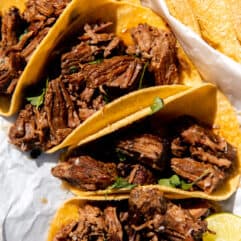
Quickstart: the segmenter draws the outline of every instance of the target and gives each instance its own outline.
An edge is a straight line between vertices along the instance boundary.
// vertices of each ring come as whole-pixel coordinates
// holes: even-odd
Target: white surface
[[[46,240],[46,236],[50,220],[59,205],[71,195],[61,188],[61,183],[51,175],[50,170],[57,160],[59,154],[51,155],[42,155],[37,159],[31,159],[28,154],[23,154],[8,143],[7,132],[10,123],[4,119],[0,117],[0,199],[0,222],[2,226],[2,241],[11,241],[15,240],[22,241],[41,241]]]
[[[172,29],[173,32],[185,51],[197,68],[201,74],[204,79],[208,82],[216,84],[225,94],[236,108],[239,111],[241,111],[241,99],[240,95],[241,91],[241,65],[217,51],[212,48],[196,34],[190,29],[181,23],[169,14],[169,13],[164,0],[142,0],[143,5],[147,6],[163,17]]]
[[[7,133],[9,126],[9,121],[0,117],[0,215],[0,223],[2,227],[2,234],[0,237],[0,241],[45,241],[50,221],[58,206],[71,195],[61,188],[60,181],[50,175],[50,170],[57,160],[59,154],[51,155],[42,155],[37,159],[30,159],[28,154],[23,154],[8,143]],[[241,98],[238,97],[241,92],[241,87],[238,83],[241,79],[240,66],[209,47],[188,29],[171,17],[165,9],[163,1],[153,1],[145,1],[164,16],[176,34],[180,42],[196,64],[203,76],[209,81],[217,83],[220,87],[228,96],[237,109],[241,110]],[[224,203],[225,210],[241,215],[241,190],[239,190],[231,199]],[[45,204],[44,200],[48,201]]]

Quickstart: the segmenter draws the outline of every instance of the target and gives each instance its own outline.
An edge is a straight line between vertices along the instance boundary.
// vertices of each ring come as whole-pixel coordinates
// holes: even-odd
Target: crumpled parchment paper
[[[36,159],[31,159],[29,153],[22,153],[9,143],[7,135],[11,120],[0,117],[0,241],[42,241],[46,240],[50,222],[56,210],[64,201],[73,195],[61,188],[61,182],[52,176],[50,172],[52,166],[54,166],[58,159],[59,153],[52,155],[42,155]],[[199,37],[186,27],[169,15],[168,11],[163,0],[155,0],[151,1],[145,0],[145,4],[152,8],[164,17],[171,27],[187,53],[192,59],[205,79],[206,80],[217,84],[229,98],[237,110],[241,110],[241,86],[238,81],[241,81],[241,66],[208,46]],[[231,211],[241,216],[241,188],[227,201],[223,202],[224,210]]]

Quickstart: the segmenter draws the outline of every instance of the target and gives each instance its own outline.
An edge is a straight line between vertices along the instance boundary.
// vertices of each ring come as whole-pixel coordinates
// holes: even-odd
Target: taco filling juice
[[[24,151],[39,149],[45,151],[61,143],[69,134],[94,113],[115,99],[132,91],[155,85],[167,85],[180,83],[179,72],[180,70],[176,50],[176,40],[171,32],[167,30],[161,30],[144,23],[136,26],[130,30],[133,41],[133,45],[126,45],[117,35],[110,31],[113,26],[112,22],[102,22],[94,24],[85,24],[78,37],[73,40],[71,44],[66,44],[59,50],[62,54],[55,60],[60,62],[53,68],[58,70],[50,72],[46,85],[38,96],[26,98],[30,103],[26,105],[24,109],[20,111],[19,115],[9,134],[11,142],[20,148]]]
[[[66,202],[58,211],[53,221],[49,231],[48,241],[96,240],[116,240],[120,241],[125,240],[167,240],[176,241],[186,240],[195,241],[202,240],[202,235],[208,230],[207,223],[204,218],[216,210],[212,204],[202,199],[178,200],[171,200],[166,198],[160,190],[153,188],[145,188],[139,187],[132,190],[128,200],[114,201],[108,201],[104,202],[73,199]]]

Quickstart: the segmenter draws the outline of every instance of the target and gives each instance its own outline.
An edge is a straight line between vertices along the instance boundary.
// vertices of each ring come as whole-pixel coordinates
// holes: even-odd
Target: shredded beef
[[[45,96],[44,104],[37,109],[45,119],[48,126],[48,131],[41,132],[41,137],[44,132],[47,136],[41,140],[38,139],[30,145],[24,145],[26,151],[36,147],[42,150],[47,150],[63,141],[77,126],[103,107],[107,103],[121,96],[139,88],[153,85],[153,77],[145,71],[144,64],[147,61],[142,58],[126,55],[125,49],[127,48],[119,37],[109,31],[112,24],[111,22],[96,24],[85,24],[80,36],[70,41],[70,47],[59,46],[59,50],[56,62],[54,66],[54,73],[50,73],[51,78],[49,82]],[[43,4],[47,0],[40,0],[34,5],[33,0],[28,0],[27,6],[30,8],[24,12],[24,21],[29,22],[31,18],[35,20],[28,25],[28,32],[21,35],[21,39],[18,43],[11,47],[11,51],[20,51],[23,59],[27,60],[40,38],[46,34],[54,19],[56,19],[56,4],[63,7],[68,2],[62,1]],[[24,67],[19,64],[14,64],[16,71],[9,73],[9,63],[6,68],[5,63],[8,59],[0,65],[0,70],[7,79],[2,80],[2,86],[9,89],[9,93],[13,90],[18,78],[19,70],[18,66]],[[151,155],[147,151],[143,158],[139,158],[142,162],[146,158],[154,159],[150,165],[154,168],[161,169],[164,162],[156,163],[158,158],[162,159],[162,154],[154,151]],[[16,135],[10,133],[9,135],[12,142],[21,148],[20,140],[12,140]],[[160,31],[147,25],[142,29],[140,24],[139,29],[145,31]],[[18,132],[18,119],[10,131],[14,133]],[[170,37],[164,41],[170,41],[170,48],[175,48]],[[153,41],[160,38],[159,33],[152,36]],[[151,54],[154,53],[155,45],[152,46]],[[153,54],[152,59],[155,61],[157,55]]]
[[[94,159],[89,156],[79,156],[81,157],[71,159],[66,162],[62,162],[52,169],[52,174],[56,177],[66,180],[76,186],[82,189],[92,191],[100,189],[104,189],[114,183],[117,177],[117,169],[115,163],[105,163],[98,161]]]
[[[154,74],[156,85],[173,84],[178,83],[178,72],[176,50],[176,40],[174,36],[171,32],[163,31],[151,26],[144,24],[139,24],[138,27],[132,29],[131,34],[135,44],[135,47],[131,46],[127,51],[128,53],[132,53],[142,57],[144,59],[149,62],[148,70]]]
[[[95,240],[102,241],[106,240],[111,241],[123,241],[123,234],[122,227],[117,215],[116,207],[108,206],[102,211],[99,207],[87,204],[83,208],[79,208],[79,219],[77,222],[73,222],[63,227],[55,236],[54,241],[90,241]]]
[[[175,173],[176,173],[180,176],[191,181],[192,182],[197,182],[196,185],[206,192],[210,193],[217,189],[218,186],[222,183],[225,178],[225,173],[217,168],[216,166],[213,166],[209,164],[205,164],[194,160],[190,158],[172,158],[171,163],[171,167]],[[201,178],[201,180],[198,179]]]
[[[202,221],[191,216],[189,212],[181,207],[164,198],[162,192],[157,189],[153,188],[149,188],[137,187],[131,191],[129,201],[129,220],[127,229],[129,234],[129,240],[155,240],[188,241],[201,240],[202,234],[207,230],[207,226],[206,222]]]
[[[70,0],[53,1],[39,0],[28,0],[24,11],[21,15],[19,11],[16,7],[10,8],[2,17],[0,47],[0,94],[10,95],[14,92],[17,82],[32,54],[41,41],[47,34],[49,30],[55,22]]]
[[[202,240],[202,234],[207,231],[207,223],[201,219],[201,216],[192,216],[191,212],[197,206],[202,205],[204,210],[204,202],[201,200],[192,200],[192,203],[181,200],[173,201],[165,198],[162,192],[155,188],[149,188],[137,187],[132,190],[128,202],[124,200],[116,202],[88,202],[79,208],[79,217],[77,221],[73,221],[62,227],[55,236],[54,241],[75,241],[90,240],[125,241],[129,240],[138,241],[142,240],[159,241],[198,241]],[[210,205],[205,204],[205,211],[210,210]]]
[[[87,81],[89,87],[94,88],[104,85],[108,87],[117,87],[121,89],[132,89],[136,85],[139,78],[138,77],[141,72],[142,66],[140,61],[136,58],[129,56],[116,56],[110,59],[106,59],[102,62],[98,64],[88,64],[83,67],[83,72]]]
[[[168,157],[167,152],[168,154],[168,146],[166,140],[162,139],[156,135],[148,134],[143,134],[141,135],[137,135],[131,136],[125,139],[118,141],[116,146],[119,151],[120,151],[127,156],[132,160],[136,160],[154,169],[161,171],[165,168],[165,163]]]
[[[1,51],[5,52],[6,50],[7,52],[8,48],[16,44],[17,44],[19,36],[21,32],[24,22],[21,18],[19,10],[15,7],[11,7],[2,17],[1,37]]]
[[[131,170],[130,174],[128,178],[128,182],[133,184],[142,185],[152,184],[156,182],[156,179],[151,171],[144,167],[144,166],[137,164],[138,165],[134,165],[132,170]]]
[[[208,170],[211,172],[195,184],[208,193],[210,193],[215,190],[227,177],[235,164],[237,154],[235,149],[227,142],[222,138],[215,134],[210,129],[202,127],[202,126],[196,123],[189,121],[190,122],[182,125],[179,122],[178,128],[176,128],[177,137],[173,138],[171,145],[172,153],[174,157],[171,162],[172,169],[179,175],[192,182],[196,180]],[[182,123],[183,120],[178,120]]]

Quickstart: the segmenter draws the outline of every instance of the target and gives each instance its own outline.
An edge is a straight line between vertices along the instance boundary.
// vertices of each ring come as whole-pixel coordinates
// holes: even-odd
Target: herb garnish
[[[38,96],[32,97],[28,97],[26,98],[31,104],[37,108],[38,108],[43,104],[45,95],[46,93],[47,88],[49,80],[47,78],[46,83],[46,84],[45,88],[42,89],[42,93]]]
[[[28,30],[27,27],[21,35],[19,35],[18,39],[20,42],[22,38],[27,32],[28,34]]]
[[[152,112],[150,113],[153,114],[157,112],[161,109],[163,108],[164,104],[163,98],[162,100],[160,97],[156,97],[153,102],[151,106],[150,107]]]
[[[102,60],[104,59],[99,59],[95,60],[87,63],[90,64],[98,64],[104,61]]]
[[[147,61],[144,66],[140,77],[138,89],[141,89],[142,88],[143,80],[146,70],[147,66],[148,68],[149,62]]]
[[[107,188],[108,189],[117,189],[124,188],[131,189],[135,187],[136,185],[137,184],[132,184],[127,181],[126,179],[119,177],[117,177],[116,181],[112,185]]]
[[[69,69],[69,74],[72,74],[77,72],[78,70],[79,69],[75,66],[71,66]]]
[[[202,179],[211,172],[208,170],[206,170],[202,175],[197,178],[197,179],[190,183],[188,183],[183,180],[182,181],[178,175],[173,175],[169,178],[159,179],[158,184],[161,185],[172,187],[175,187],[180,188],[184,190],[188,190],[192,188],[193,186],[194,185]]]
[[[126,156],[125,155],[121,150],[117,149],[116,148],[116,153],[119,160],[119,161],[124,162],[122,161],[126,161]]]

